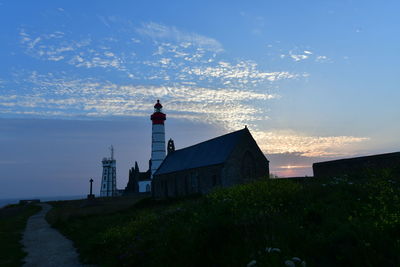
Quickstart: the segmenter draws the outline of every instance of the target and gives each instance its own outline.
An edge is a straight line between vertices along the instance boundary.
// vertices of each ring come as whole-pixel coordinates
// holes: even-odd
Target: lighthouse
[[[165,136],[165,129],[164,122],[166,119],[166,115],[162,111],[162,105],[158,99],[157,102],[154,106],[154,112],[150,118],[152,121],[152,141],[151,164],[151,179],[156,171],[161,164],[164,159],[166,155]]]
[[[101,187],[100,192],[100,196],[103,197],[110,197],[115,196],[117,195],[116,182],[116,161],[114,158],[114,150],[113,146],[110,147],[111,153],[111,157],[109,158],[103,158],[102,162],[103,168]]]

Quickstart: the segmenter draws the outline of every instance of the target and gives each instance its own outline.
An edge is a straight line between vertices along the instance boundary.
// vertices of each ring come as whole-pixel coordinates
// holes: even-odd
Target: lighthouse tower
[[[103,168],[101,187],[100,192],[100,196],[103,197],[108,197],[115,196],[117,195],[116,182],[116,161],[114,158],[114,150],[113,146],[110,147],[111,153],[111,157],[109,158],[103,158],[102,162]]]
[[[165,136],[165,131],[164,122],[166,119],[166,115],[162,111],[162,106],[158,100],[154,107],[154,112],[151,116],[152,124],[152,141],[151,164],[151,179],[156,171],[164,159],[166,155]]]

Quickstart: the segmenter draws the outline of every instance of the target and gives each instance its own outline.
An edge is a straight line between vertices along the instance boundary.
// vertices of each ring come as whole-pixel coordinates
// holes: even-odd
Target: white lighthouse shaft
[[[152,143],[151,164],[151,173],[152,177],[153,175],[156,171],[164,159],[166,155],[165,136],[165,128],[164,124],[153,124],[152,127]]]

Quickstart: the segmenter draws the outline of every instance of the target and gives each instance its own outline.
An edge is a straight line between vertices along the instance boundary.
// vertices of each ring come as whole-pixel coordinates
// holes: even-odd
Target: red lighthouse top
[[[159,100],[157,100],[157,102],[154,106],[154,112],[151,116],[152,123],[155,124],[162,124],[163,126],[165,119],[166,121],[166,116],[162,111],[162,106]]]
[[[162,108],[162,106],[159,100],[157,100],[157,102],[154,106],[154,108],[158,111],[160,111]]]

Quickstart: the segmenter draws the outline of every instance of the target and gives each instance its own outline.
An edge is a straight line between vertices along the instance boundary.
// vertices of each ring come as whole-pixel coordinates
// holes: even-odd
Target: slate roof
[[[189,147],[177,150],[167,156],[162,163],[156,172],[155,175],[165,174],[184,170],[206,166],[221,164],[225,162],[233,149],[240,139],[246,132],[249,133],[248,129],[244,127],[244,129],[237,131],[218,137],[209,140]]]

